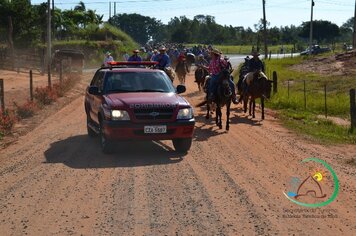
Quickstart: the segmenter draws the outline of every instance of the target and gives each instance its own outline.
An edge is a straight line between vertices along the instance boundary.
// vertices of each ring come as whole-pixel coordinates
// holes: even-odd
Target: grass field
[[[350,107],[349,88],[356,87],[355,81],[353,76],[327,76],[318,74],[292,70],[290,66],[300,63],[308,58],[300,57],[290,58],[270,60],[266,61],[267,74],[272,74],[272,71],[277,71],[278,77],[278,92],[267,104],[268,107],[278,110],[281,118],[286,126],[302,134],[305,134],[320,141],[325,142],[352,143],[356,144],[356,131],[352,134],[349,127],[340,126],[327,119],[321,119],[319,115],[326,115],[336,117],[340,117],[347,120],[350,114]],[[306,96],[304,96],[304,80],[306,87]],[[325,85],[326,87],[326,107],[325,104]]]

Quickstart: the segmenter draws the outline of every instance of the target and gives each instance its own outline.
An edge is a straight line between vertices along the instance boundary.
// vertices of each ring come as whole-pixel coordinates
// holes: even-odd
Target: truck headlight
[[[182,108],[184,109],[180,109],[177,115],[177,119],[192,119],[193,117],[193,109],[191,108]]]
[[[130,120],[130,118],[128,112],[123,110],[111,110],[111,119],[114,120],[121,120],[125,121],[126,120]]]

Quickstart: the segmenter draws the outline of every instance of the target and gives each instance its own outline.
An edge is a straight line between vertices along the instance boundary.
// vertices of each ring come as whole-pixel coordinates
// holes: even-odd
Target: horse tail
[[[205,100],[201,102],[196,105],[196,107],[200,107],[206,104],[207,104],[207,100]]]

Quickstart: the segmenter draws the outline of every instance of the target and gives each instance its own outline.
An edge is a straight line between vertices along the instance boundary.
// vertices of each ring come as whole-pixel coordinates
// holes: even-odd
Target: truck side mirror
[[[178,85],[176,91],[177,89],[177,93],[180,94],[185,92],[186,91],[186,87],[183,85]]]
[[[100,94],[99,89],[97,86],[90,86],[88,91],[89,93],[90,94],[95,95],[99,95]]]

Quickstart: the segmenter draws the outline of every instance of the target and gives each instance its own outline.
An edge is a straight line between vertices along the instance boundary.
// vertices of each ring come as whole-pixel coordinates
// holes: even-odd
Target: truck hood
[[[147,92],[141,92],[137,93],[121,93],[109,94],[104,96],[106,103],[112,108],[118,109],[127,108],[125,109],[132,108],[140,109],[153,108],[161,108],[165,107],[166,108],[170,107],[172,108],[184,106],[190,106],[188,102],[182,97],[175,93],[169,93]]]

